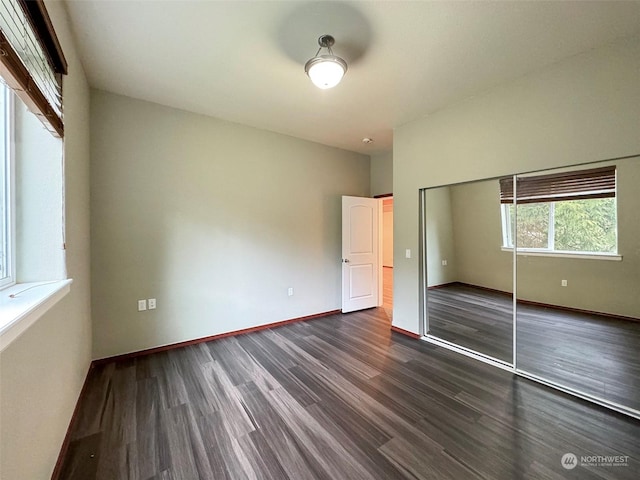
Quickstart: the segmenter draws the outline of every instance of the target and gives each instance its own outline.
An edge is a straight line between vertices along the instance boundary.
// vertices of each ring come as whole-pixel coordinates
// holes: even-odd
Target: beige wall
[[[63,171],[61,164],[63,140],[52,135],[43,126],[40,120],[29,112],[25,104],[19,99],[15,97],[14,108],[14,141],[16,200],[16,243],[19,247],[16,252],[17,283],[66,279],[66,270],[64,252],[61,248],[63,241],[63,212],[64,202],[61,194],[63,182]]]
[[[371,171],[370,175],[371,189],[371,196],[381,195],[393,193],[393,156],[392,152],[371,155]]]
[[[369,196],[370,157],[101,91],[91,91],[92,280],[94,332],[94,357],[98,358],[256,326],[341,308],[341,195]],[[157,298],[157,310],[138,313],[135,307],[137,299]],[[294,296],[287,296],[288,287],[294,287]]]
[[[425,194],[425,217],[427,236],[426,240],[427,246],[427,285],[431,287],[457,281],[457,264],[453,224],[453,215],[451,201],[451,190],[448,186],[427,190]],[[443,261],[447,261],[447,265],[442,265]]]
[[[44,480],[50,477],[88,368],[91,356],[91,338],[89,276],[89,92],[82,68],[78,60],[62,4],[58,2],[46,3],[69,64],[69,75],[64,79],[65,131],[64,154],[65,158],[67,266],[69,277],[74,279],[71,292],[40,319],[1,354],[0,407],[0,477],[4,480]]]
[[[604,48],[578,55],[480,95],[400,127],[394,131],[394,232],[396,260],[394,267],[394,325],[415,332],[419,332],[418,254],[407,260],[397,254],[408,248],[418,252],[418,190],[422,188],[528,171],[640,154],[640,38],[636,37]]]
[[[498,179],[462,184],[451,187],[452,208],[458,281],[475,285],[511,292],[513,284],[513,252],[502,251],[502,234]]]

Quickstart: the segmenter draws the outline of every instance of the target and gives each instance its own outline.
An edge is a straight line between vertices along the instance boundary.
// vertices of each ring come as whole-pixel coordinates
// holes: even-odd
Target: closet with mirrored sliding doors
[[[424,189],[420,191],[422,317],[423,339],[640,419],[640,156],[580,165],[559,169],[525,173]]]

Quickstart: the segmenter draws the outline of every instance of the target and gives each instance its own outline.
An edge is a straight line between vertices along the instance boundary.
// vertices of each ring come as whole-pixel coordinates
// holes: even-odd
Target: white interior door
[[[342,312],[349,312],[378,306],[380,297],[380,258],[379,235],[380,201],[376,199],[358,197],[342,196]]]

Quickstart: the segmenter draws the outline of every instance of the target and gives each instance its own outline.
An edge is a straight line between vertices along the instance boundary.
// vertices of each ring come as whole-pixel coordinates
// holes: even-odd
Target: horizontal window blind
[[[30,110],[40,118],[48,129],[56,135],[62,137],[64,132],[63,123],[62,92],[62,74],[66,73],[66,63],[42,0],[33,1],[19,0],[0,0],[0,74],[5,82],[27,105]]]
[[[517,177],[517,203],[522,204],[600,198],[608,198],[615,197],[616,183],[616,166],[610,166],[585,170],[526,177]],[[513,177],[500,178],[500,203],[513,203]]]

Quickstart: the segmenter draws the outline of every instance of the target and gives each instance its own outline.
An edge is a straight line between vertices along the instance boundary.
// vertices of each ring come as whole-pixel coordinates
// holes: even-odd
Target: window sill
[[[52,282],[38,282],[17,284],[0,291],[0,352],[6,348],[32,325],[47,311],[69,292],[72,279],[54,281]]]
[[[623,256],[618,254],[578,252],[558,252],[518,249],[517,255],[522,256],[533,256],[548,257],[565,258],[588,259],[599,260],[622,261]],[[507,247],[501,247],[501,251],[513,252],[513,248]]]

